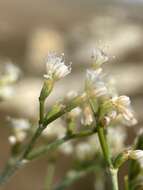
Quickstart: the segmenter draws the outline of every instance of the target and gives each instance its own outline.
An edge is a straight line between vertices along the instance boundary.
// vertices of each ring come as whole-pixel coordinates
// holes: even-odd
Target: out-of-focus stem
[[[45,188],[43,189],[48,190],[54,189],[52,187],[53,179],[55,171],[55,162],[53,161],[49,161],[48,164],[48,168],[45,182]]]
[[[75,134],[68,136],[70,135],[67,135],[64,137],[60,139],[55,140],[55,141],[47,145],[44,145],[38,148],[37,148],[31,152],[32,148],[30,145],[28,147],[21,158],[15,161],[13,164],[9,165],[9,167],[6,167],[0,176],[0,185],[2,185],[6,183],[10,178],[11,177],[15,174],[15,172],[23,166],[24,166],[24,164],[23,162],[25,159],[29,161],[32,160],[36,159],[42,156],[47,154],[49,151],[54,150],[60,146],[62,144],[70,140],[78,138],[86,137],[91,135],[97,132],[95,129],[91,131],[85,131]],[[37,135],[34,137],[33,138],[32,145],[33,143],[37,139],[36,136],[40,134],[38,132]]]

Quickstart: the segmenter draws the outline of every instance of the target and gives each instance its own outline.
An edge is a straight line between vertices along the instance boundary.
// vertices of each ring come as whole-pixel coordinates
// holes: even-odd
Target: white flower
[[[67,142],[63,144],[62,144],[59,149],[63,154],[67,155],[71,155],[72,154],[74,149],[72,143],[71,142]]]
[[[140,161],[138,160],[142,161],[141,160],[143,161],[143,150],[129,150],[129,156],[132,160],[133,159]]]
[[[107,90],[105,83],[103,80],[102,68],[99,68],[95,70],[87,70],[86,75],[86,88],[92,90],[95,96],[98,97],[106,95],[108,91]]]
[[[26,119],[21,118],[15,119],[17,118],[12,118],[8,117],[8,119],[11,123],[12,127],[15,128],[23,130],[26,130],[30,128],[30,124],[28,120]]]
[[[29,121],[25,119],[21,118],[20,119],[10,118],[9,116],[8,120],[10,121],[12,129],[13,135],[9,136],[8,141],[9,139],[10,144],[13,145],[17,143],[18,142],[22,142],[26,139],[27,135],[27,132],[31,126]]]
[[[6,69],[6,75],[7,75],[10,82],[14,82],[17,81],[18,78],[20,74],[20,71],[18,67],[11,63],[7,63],[6,66],[5,71]]]
[[[92,52],[93,66],[97,66],[97,67],[102,65],[104,63],[108,61],[109,59],[109,58],[101,49],[97,48],[95,48],[95,50],[94,48]]]
[[[8,137],[8,140],[11,145],[15,145],[17,141],[16,137],[13,135],[12,135]]]
[[[8,85],[4,86],[0,86],[0,99],[4,100],[2,99],[8,99],[12,97],[14,93],[14,90],[12,86],[6,86]]]
[[[49,53],[48,55],[46,64],[47,72],[44,76],[45,79],[54,79],[55,81],[60,79],[64,77],[70,73],[71,71],[71,65],[66,65],[65,66],[64,57],[63,55],[59,56],[55,53]]]
[[[135,119],[134,114],[130,104],[131,104],[130,98],[126,96],[121,96],[117,97],[113,97],[111,100],[112,103],[115,107],[120,115],[122,116],[124,120],[128,122],[127,124],[131,125],[135,125],[137,122],[136,117]]]

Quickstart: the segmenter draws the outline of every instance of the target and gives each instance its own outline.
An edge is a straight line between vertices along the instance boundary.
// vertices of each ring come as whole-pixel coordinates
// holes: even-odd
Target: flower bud
[[[53,81],[54,80],[45,80],[40,94],[39,100],[41,101],[45,101],[47,97],[48,97],[51,92],[53,88],[53,84],[54,86]]]

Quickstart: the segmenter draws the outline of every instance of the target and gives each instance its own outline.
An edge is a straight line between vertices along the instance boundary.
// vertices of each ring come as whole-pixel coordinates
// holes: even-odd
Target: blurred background
[[[139,122],[135,128],[128,128],[128,143],[132,143],[137,130],[142,127],[143,121],[142,113],[143,103],[143,0],[68,0],[44,0],[40,1],[28,0],[0,0],[0,65],[9,60],[19,66],[22,71],[21,79],[15,85],[15,92],[14,96],[6,101],[1,103],[0,108],[0,168],[2,168],[9,155],[9,145],[8,140],[9,130],[6,126],[6,116],[22,117],[36,120],[38,113],[38,98],[42,83],[43,75],[45,67],[45,57],[49,51],[56,51],[60,53],[64,52],[68,62],[72,61],[72,74],[68,76],[57,84],[52,95],[49,99],[48,105],[64,95],[70,90],[81,90],[83,87],[83,81],[85,73],[85,69],[90,65],[90,60],[92,48],[97,47],[103,48],[110,55],[110,64],[107,65],[107,71],[113,75],[117,82],[117,87],[120,94],[125,94],[130,96]],[[17,176],[10,181],[3,189],[8,190],[43,190],[44,175],[47,162],[46,158],[34,162],[24,169],[18,172]],[[77,183],[69,189],[74,190],[80,189],[93,190],[92,176],[88,176],[85,180]],[[63,175],[65,170],[69,167],[68,159],[61,157],[58,161],[55,182]]]

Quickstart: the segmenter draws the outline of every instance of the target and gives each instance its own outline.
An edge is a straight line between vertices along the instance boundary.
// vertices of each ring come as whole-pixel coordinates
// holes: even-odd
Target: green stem
[[[12,177],[14,173],[23,166],[22,162],[21,161],[17,161],[13,164],[8,163],[4,170],[0,176],[0,185],[3,185],[10,179],[11,175]]]
[[[38,138],[41,134],[43,130],[44,129],[40,126],[39,126],[31,140],[27,146],[21,158],[22,159],[27,159],[27,157],[30,152],[33,148],[33,147],[35,144]]]
[[[12,165],[7,172],[6,172],[5,168],[4,170],[0,176],[0,185],[8,181],[9,179],[15,172],[19,167],[16,166],[22,165],[21,164],[24,159],[28,159],[28,156],[42,132],[47,126],[49,124],[67,112],[71,111],[73,109],[78,106],[83,102],[87,100],[87,96],[82,94],[81,96],[76,97],[67,105],[56,113],[50,117],[48,117],[48,114],[44,119],[44,106],[42,101],[46,100],[45,99],[49,94],[50,93],[53,86],[50,82],[51,86],[51,88],[47,89],[48,84],[45,84],[42,91],[41,92],[39,100],[40,100],[40,121],[41,123],[42,121],[42,125],[40,124],[38,128],[30,141],[27,146],[24,152],[20,158],[16,160],[17,161],[13,164]],[[58,140],[47,148],[44,149],[46,150],[42,150],[42,154],[49,151],[50,147],[49,149],[50,146],[52,150],[53,146],[55,148],[64,142],[64,139],[59,139],[61,140]],[[78,134],[78,135],[74,137],[74,136],[71,138],[79,137],[81,136],[82,138],[84,135],[83,133],[82,137],[81,134]],[[35,156],[35,154],[34,153],[34,158],[40,155],[37,151]],[[90,135],[91,135],[90,131],[89,134]],[[47,82],[49,82],[48,80]],[[92,133],[93,135],[93,132]],[[86,134],[85,135],[86,137]]]
[[[46,177],[45,186],[45,190],[49,190],[53,189],[52,186],[53,180],[55,169],[55,164],[52,160],[52,162],[49,162],[48,167],[48,169]]]
[[[102,127],[97,127],[98,138],[99,138],[100,143],[103,153],[105,159],[108,166],[111,167],[112,167],[112,164],[111,157],[108,145],[106,141],[106,139],[104,133],[104,128]]]
[[[11,177],[14,175],[17,170],[21,168],[21,166],[24,166],[23,161],[24,159],[31,160],[38,158],[41,156],[46,155],[49,151],[54,150],[60,146],[62,144],[67,141],[72,139],[86,137],[91,135],[97,132],[95,131],[97,130],[90,131],[86,131],[71,135],[72,136],[66,136],[60,139],[58,139],[51,143],[47,145],[37,148],[30,153],[30,152],[32,149],[34,144],[37,139],[37,138],[40,134],[42,130],[39,127],[38,129],[31,141],[31,144],[28,145],[24,153],[21,157],[8,167],[6,167],[0,176],[0,185],[4,185],[10,178]]]
[[[118,186],[118,169],[111,168],[109,169],[110,173],[112,182],[112,186],[113,190],[118,190],[119,189]]]
[[[129,190],[129,188],[128,177],[127,174],[124,178],[125,190]]]
[[[42,124],[44,119],[44,101],[43,100],[39,100],[40,110],[39,117],[40,115],[39,124]]]
[[[117,173],[118,175],[118,169],[114,169],[113,166],[111,158],[111,156],[109,148],[106,137],[105,136],[104,132],[104,128],[100,126],[98,126],[97,129],[97,131],[100,143],[103,153],[104,157],[108,167],[109,167],[109,171],[111,176],[112,184],[112,189],[114,190],[118,190],[118,178]]]
[[[38,148],[34,148],[36,149],[34,150],[28,155],[27,159],[29,160],[33,160],[45,155],[48,153],[49,153],[49,151],[55,150],[57,147],[66,142],[73,139],[86,137],[91,135],[97,132],[95,129],[91,131],[85,131],[78,133],[70,135],[66,135],[66,136],[60,139],[58,139],[51,143],[47,145],[44,145]]]

